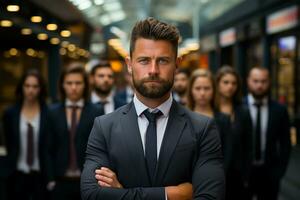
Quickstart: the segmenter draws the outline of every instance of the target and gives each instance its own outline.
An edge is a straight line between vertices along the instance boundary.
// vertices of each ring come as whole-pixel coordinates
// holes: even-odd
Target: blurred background
[[[246,91],[246,76],[249,69],[257,65],[267,67],[271,73],[271,93],[272,97],[287,106],[292,124],[291,137],[293,149],[287,174],[282,182],[280,198],[284,200],[300,200],[300,150],[297,146],[299,136],[300,116],[300,44],[299,5],[300,1],[295,0],[134,0],[1,0],[0,6],[0,117],[5,108],[14,102],[16,84],[25,70],[32,68],[38,69],[47,81],[49,94],[48,103],[58,101],[57,81],[62,68],[72,62],[80,62],[86,66],[86,71],[90,69],[96,59],[106,59],[110,61],[116,76],[116,88],[123,89],[125,81],[124,74],[126,70],[124,59],[128,55],[130,31],[136,21],[151,16],[173,24],[180,30],[181,36],[179,50],[179,55],[183,57],[181,68],[185,68],[191,71],[198,68],[207,68],[214,72],[221,66],[225,64],[233,66],[241,75],[243,83],[243,91]],[[0,154],[5,156],[5,150],[1,133],[0,138]]]

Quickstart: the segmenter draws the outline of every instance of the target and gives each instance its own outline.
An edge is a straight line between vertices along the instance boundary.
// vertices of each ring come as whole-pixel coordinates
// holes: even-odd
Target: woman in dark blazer
[[[214,118],[217,125],[222,143],[222,148],[224,156],[224,164],[225,170],[227,170],[229,161],[232,155],[231,148],[227,143],[232,133],[231,134],[230,117],[216,110],[214,106],[215,89],[215,85],[213,77],[209,70],[199,69],[193,72],[191,76],[188,91],[188,107],[192,110],[201,114]]]
[[[4,112],[3,123],[7,152],[7,165],[9,178],[8,187],[9,190],[8,195],[9,199],[18,199],[27,200],[31,199],[35,200],[44,199],[45,185],[43,181],[42,171],[44,167],[42,160],[42,153],[44,146],[44,138],[47,107],[45,103],[46,89],[42,78],[38,71],[34,70],[28,70],[22,77],[16,88],[16,103]]]
[[[237,199],[238,200],[243,199],[243,192],[248,181],[249,169],[247,162],[249,161],[250,154],[251,134],[251,119],[246,107],[242,105],[241,94],[241,82],[238,74],[232,67],[228,66],[223,66],[217,71],[216,76],[216,96],[215,107],[218,111],[226,114],[230,116],[232,136],[227,143],[230,144],[232,154],[228,164],[228,169],[226,173],[227,177],[226,199],[233,200]]]

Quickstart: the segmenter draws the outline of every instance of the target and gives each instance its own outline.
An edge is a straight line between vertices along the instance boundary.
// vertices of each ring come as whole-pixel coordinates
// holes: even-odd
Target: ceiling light
[[[32,22],[36,23],[40,23],[42,21],[42,17],[40,16],[32,16],[31,19]]]
[[[59,44],[60,41],[59,38],[51,38],[50,41],[51,44],[55,45]]]
[[[64,37],[70,37],[71,36],[71,32],[68,30],[62,30],[60,33],[61,36]]]
[[[18,50],[16,48],[12,48],[9,50],[9,54],[12,56],[16,56],[18,54]]]
[[[113,22],[120,21],[124,19],[125,19],[126,16],[125,13],[121,10],[117,12],[110,13],[110,18]]]
[[[76,50],[76,46],[73,44],[69,44],[68,46],[68,50],[72,52]]]
[[[26,54],[29,56],[34,56],[35,54],[35,50],[34,50],[31,48],[30,48],[26,50]]]
[[[60,55],[66,55],[67,52],[66,49],[62,48],[61,47],[59,51]]]
[[[24,35],[28,35],[32,34],[32,30],[29,28],[25,28],[21,29],[21,34]]]
[[[47,40],[48,39],[48,35],[44,33],[41,33],[37,35],[37,38],[40,40]]]
[[[49,23],[51,24],[47,24],[46,28],[48,29],[46,30],[53,31],[57,30],[58,26],[54,23]]]
[[[9,20],[1,20],[0,23],[1,26],[4,27],[11,27],[13,24],[13,22]]]
[[[103,5],[104,10],[109,11],[121,10],[122,8],[120,2],[116,1],[112,2],[108,2]]]
[[[7,7],[7,11],[11,12],[15,12],[19,11],[20,7],[17,5],[8,5]]]
[[[101,15],[100,19],[100,23],[103,25],[107,25],[111,23],[110,17],[107,15]]]
[[[104,4],[104,0],[94,0],[95,5],[100,5]]]
[[[87,8],[91,7],[92,3],[89,1],[84,1],[82,2],[78,5],[78,9],[83,10],[87,9]]]
[[[68,41],[63,41],[61,44],[62,47],[67,48],[67,47],[69,43]]]

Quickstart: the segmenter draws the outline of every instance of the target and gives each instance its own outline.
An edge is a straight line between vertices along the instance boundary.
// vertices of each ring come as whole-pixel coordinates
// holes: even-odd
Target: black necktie
[[[156,169],[157,161],[157,142],[156,123],[156,119],[161,115],[162,115],[161,111],[155,113],[151,113],[147,110],[146,109],[143,113],[149,122],[146,133],[145,150],[145,154],[146,162],[148,169],[149,175],[151,179],[152,183],[153,183],[154,178]]]
[[[34,152],[34,148],[33,127],[30,123],[27,123],[27,155],[26,160],[29,167],[31,167],[33,165],[34,155],[33,156]]]
[[[256,121],[255,134],[255,160],[259,161],[260,159],[261,161],[261,108],[262,104],[261,102],[257,102],[253,105],[255,105],[257,109]]]
[[[69,132],[70,143],[69,148],[70,148],[69,153],[69,169],[74,170],[78,169],[77,168],[76,160],[75,140],[74,141],[77,127],[77,111],[79,107],[77,106],[70,106],[71,112],[71,124]]]

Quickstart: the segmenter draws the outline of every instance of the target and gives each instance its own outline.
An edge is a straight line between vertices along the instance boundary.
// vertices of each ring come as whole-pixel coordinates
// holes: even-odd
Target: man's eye
[[[149,63],[150,62],[146,59],[142,59],[138,61],[140,64],[145,65]]]
[[[160,64],[168,64],[168,60],[166,59],[159,59],[158,62]]]

